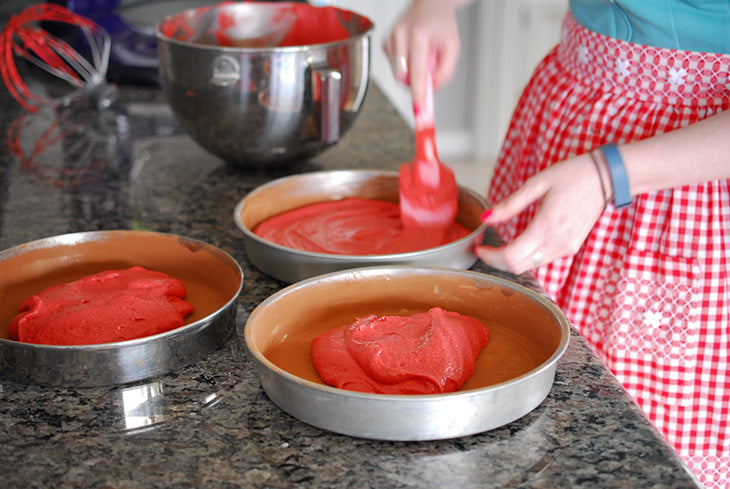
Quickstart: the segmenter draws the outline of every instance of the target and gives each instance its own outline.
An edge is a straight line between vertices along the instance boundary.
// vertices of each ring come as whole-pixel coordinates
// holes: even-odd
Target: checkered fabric
[[[536,277],[706,487],[730,488],[730,182],[725,179],[637,196],[631,206],[618,210],[610,203],[577,254],[537,269]],[[730,107],[730,56],[652,48],[615,40],[584,29],[568,15],[564,21],[562,42],[540,64],[519,101],[502,150],[487,198],[496,203],[518,188],[527,178],[552,164],[610,142],[626,143],[685,126]],[[509,241],[522,231],[534,214],[534,206],[514,220],[499,227],[500,234]]]

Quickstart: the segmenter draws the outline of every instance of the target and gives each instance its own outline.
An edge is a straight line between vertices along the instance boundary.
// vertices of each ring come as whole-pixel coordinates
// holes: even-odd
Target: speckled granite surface
[[[242,339],[242,327],[250,310],[284,285],[267,277],[248,264],[232,214],[235,204],[252,189],[272,179],[300,171],[353,168],[393,169],[412,156],[412,134],[376,87],[371,87],[364,108],[352,129],[337,146],[297,168],[281,172],[246,171],[226,164],[197,147],[175,124],[157,89],[124,88],[120,108],[104,113],[75,114],[61,121],[56,113],[26,114],[3,89],[0,99],[0,249],[52,235],[97,229],[148,229],[190,236],[223,248],[244,267],[245,282],[238,309],[237,332],[219,351],[188,367],[148,381],[126,386],[81,389],[26,386],[5,381],[0,382],[0,488],[92,487],[98,488],[357,487],[390,488],[456,487],[461,488],[506,487],[540,488],[587,487],[611,488],[697,487],[678,460],[576,333],[559,365],[552,391],[539,407],[514,423],[480,435],[433,442],[381,442],[336,435],[307,425],[275,408],[262,391]],[[499,275],[531,286],[528,278]],[[477,271],[495,273],[477,264]]]

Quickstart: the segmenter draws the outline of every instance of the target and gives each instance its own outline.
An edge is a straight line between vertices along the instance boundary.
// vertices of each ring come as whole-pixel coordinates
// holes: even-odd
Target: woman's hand
[[[486,212],[483,221],[487,224],[495,224],[515,217],[532,203],[537,203],[538,207],[534,217],[522,233],[511,242],[500,247],[478,246],[475,251],[478,257],[488,265],[517,275],[559,258],[571,255],[577,252],[605,208],[605,198],[598,172],[588,153],[558,163],[531,177],[518,190]]]
[[[396,79],[410,86],[414,104],[421,106],[426,90],[425,84],[429,67],[433,71],[434,90],[452,78],[461,47],[455,15],[455,9],[460,5],[469,2],[465,0],[414,0],[407,11],[396,23],[384,45],[384,49],[390,60]],[[435,59],[435,66],[429,66],[429,59]]]
[[[510,243],[498,248],[482,246],[476,248],[477,255],[488,265],[514,273],[521,273],[557,259],[577,252],[604,208],[604,196],[598,171],[605,185],[606,199],[613,200],[613,190],[605,163],[600,162],[597,169],[592,163],[590,154],[585,154],[556,164],[527,180],[522,187],[491,209],[491,215],[483,220],[487,225],[505,221],[517,215],[531,203],[538,202],[538,208],[532,221],[521,234]],[[725,111],[683,128],[620,146],[619,149],[627,172],[631,196],[703,182],[730,178],[730,137],[730,111]]]

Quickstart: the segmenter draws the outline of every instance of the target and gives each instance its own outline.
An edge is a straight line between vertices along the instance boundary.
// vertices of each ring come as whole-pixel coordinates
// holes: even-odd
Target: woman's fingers
[[[524,232],[508,244],[498,247],[494,247],[486,245],[475,247],[475,253],[484,263],[495,268],[517,274],[526,272],[555,259],[552,255],[552,251],[545,246],[545,236],[537,230],[537,226],[528,225]]]
[[[588,155],[583,155],[554,165],[526,181],[523,186],[501,202],[493,207],[483,221],[487,224],[494,224],[512,219],[533,204],[538,205],[535,215],[522,233],[509,243],[500,247],[479,246],[475,250],[477,256],[490,266],[519,274],[577,252],[603,210],[604,204],[599,181],[596,177]]]
[[[414,104],[419,107],[423,102],[426,93],[427,73],[431,70],[435,90],[453,77],[460,51],[460,42],[454,9],[459,4],[440,0],[425,1],[413,2],[410,7],[394,26],[383,47],[390,60],[394,75],[398,81],[410,86]],[[431,59],[435,59],[435,63],[431,66]]]

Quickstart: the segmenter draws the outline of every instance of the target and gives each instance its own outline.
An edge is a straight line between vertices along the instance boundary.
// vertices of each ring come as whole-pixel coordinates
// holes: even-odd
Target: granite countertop
[[[328,169],[394,169],[413,154],[412,133],[377,87],[371,85],[361,114],[339,144],[296,168],[275,172],[245,170],[225,163],[201,149],[178,127],[157,88],[122,87],[118,106],[106,112],[25,113],[5,90],[0,98],[0,250],[47,236],[89,230],[146,229],[185,235],[220,247],[241,263],[245,277],[235,334],[220,349],[196,363],[163,376],[130,385],[96,388],[39,387],[0,381],[0,487],[184,488],[189,487],[363,487],[386,488],[427,487],[602,487],[697,487],[679,460],[574,331],[568,351],[559,363],[552,392],[535,410],[515,422],[483,434],[434,442],[385,442],[353,438],[316,429],[282,412],[265,396],[241,337],[245,318],[258,303],[284,286],[250,266],[243,249],[242,236],[231,217],[235,204],[255,187],[287,174]],[[476,264],[474,270],[494,274],[534,287],[529,277],[514,277]]]

